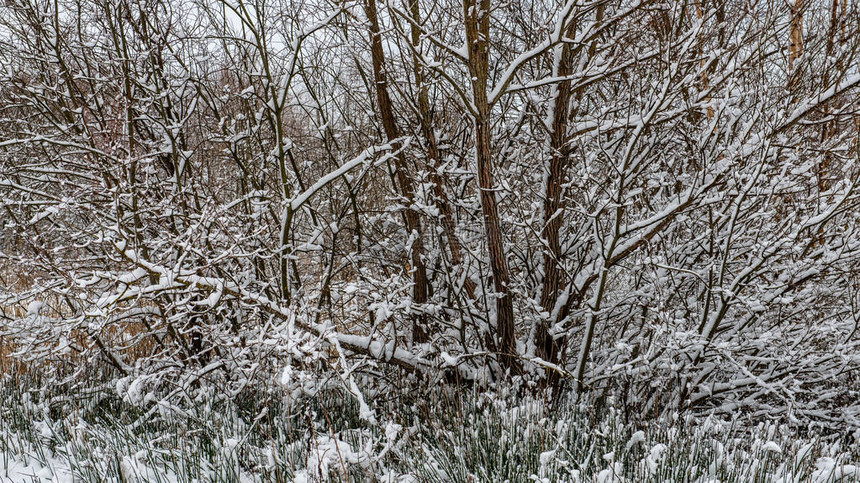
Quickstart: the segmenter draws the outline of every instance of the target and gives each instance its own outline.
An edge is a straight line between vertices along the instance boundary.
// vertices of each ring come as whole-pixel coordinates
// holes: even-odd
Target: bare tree
[[[363,402],[357,374],[378,377],[400,370],[429,378],[505,383],[506,373],[545,389],[616,399],[646,417],[684,408],[726,411],[743,408],[772,415],[837,421],[836,409],[855,387],[860,249],[858,159],[858,14],[851,2],[658,2],[631,0],[509,2],[434,0],[343,3],[240,0],[213,2],[88,2],[31,0],[0,6],[0,234],[0,269],[21,274],[13,291],[4,288],[2,332],[22,360],[57,362],[67,375],[109,367],[115,377],[143,377],[159,382],[168,397],[190,399],[195,379],[216,379],[233,397],[291,363],[307,374],[332,370],[341,388]],[[57,353],[57,338],[70,341],[69,352]]]

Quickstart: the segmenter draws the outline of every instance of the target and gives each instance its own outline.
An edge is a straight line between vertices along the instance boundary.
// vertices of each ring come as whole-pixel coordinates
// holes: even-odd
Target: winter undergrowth
[[[335,385],[312,394],[296,394],[279,387],[250,391],[239,398],[228,398],[213,388],[198,388],[201,403],[182,408],[151,397],[133,401],[108,385],[74,389],[41,387],[37,376],[5,376],[0,391],[0,477],[1,481],[278,482],[340,481],[431,482],[467,481],[608,482],[634,481],[761,482],[813,482],[860,481],[858,434],[817,434],[740,415],[732,419],[682,417],[644,422],[630,419],[611,401],[576,402],[563,397],[549,402],[517,388],[500,390],[417,384],[408,390],[379,385],[367,398],[377,415],[373,424],[364,419],[354,397]]]

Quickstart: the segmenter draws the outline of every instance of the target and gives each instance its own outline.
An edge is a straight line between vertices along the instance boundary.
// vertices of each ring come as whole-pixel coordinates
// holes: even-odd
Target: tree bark
[[[409,172],[404,153],[400,151],[394,158],[397,188],[406,201],[407,206],[404,213],[405,223],[410,236],[415,236],[410,252],[411,268],[413,272],[413,301],[417,304],[424,304],[427,300],[428,289],[426,267],[421,256],[423,249],[421,222],[418,212],[414,208],[414,184]],[[388,91],[388,85],[385,67],[385,61],[375,0],[365,0],[365,10],[369,23],[372,63],[379,115],[388,141],[392,142],[401,136],[395,120],[392,104]],[[413,342],[422,343],[427,341],[426,317],[419,315],[413,318]],[[398,149],[398,143],[393,143],[394,149]]]
[[[789,39],[789,86],[789,90],[795,90],[799,81],[799,74],[795,68],[795,63],[803,52],[803,16],[804,0],[796,0],[791,9],[792,18],[791,21]]]
[[[493,173],[493,161],[491,149],[490,112],[487,90],[488,79],[490,8],[490,0],[463,0],[465,26],[468,49],[468,64],[471,80],[478,177],[482,212],[496,297],[496,329],[501,366],[513,373],[519,372],[519,366],[516,354],[514,313],[509,273],[503,241],[501,224],[498,210]]]
[[[543,265],[544,274],[541,295],[541,308],[549,317],[539,323],[535,338],[536,355],[542,359],[553,364],[558,364],[560,355],[560,343],[550,332],[550,326],[555,319],[558,294],[563,284],[563,275],[560,262],[562,255],[561,251],[560,234],[563,218],[560,213],[563,207],[563,186],[568,169],[571,149],[567,136],[568,120],[571,96],[570,81],[566,80],[557,85],[553,109],[553,115],[550,136],[550,157],[545,186],[543,205],[544,216],[541,237],[546,244]],[[568,77],[572,71],[572,62],[569,44],[565,44],[558,48],[562,49],[555,76]],[[571,24],[566,35],[571,36],[574,30]],[[556,373],[551,370],[550,375]]]
[[[557,338],[550,332],[551,324],[559,322],[567,316],[569,303],[557,308],[558,295],[566,283],[561,264],[562,255],[560,237],[560,230],[564,221],[560,211],[564,209],[563,186],[570,167],[571,145],[568,136],[568,126],[571,115],[570,102],[574,94],[578,100],[584,96],[584,89],[580,88],[575,92],[571,91],[571,80],[566,80],[557,84],[552,114],[550,138],[550,157],[545,188],[543,204],[544,216],[541,237],[546,243],[543,266],[544,274],[541,293],[541,305],[543,312],[548,313],[548,318],[540,322],[535,335],[536,355],[542,359],[553,364],[561,364],[567,341],[563,338]],[[573,73],[575,52],[570,43],[563,43],[559,48],[561,52],[554,77],[568,77]],[[596,9],[596,21],[601,23],[606,8],[602,5]],[[566,37],[571,38],[575,33],[577,24],[571,23],[566,30]],[[558,377],[557,371],[548,371],[549,383],[551,386]],[[596,51],[596,40],[589,46],[588,57],[593,56]]]

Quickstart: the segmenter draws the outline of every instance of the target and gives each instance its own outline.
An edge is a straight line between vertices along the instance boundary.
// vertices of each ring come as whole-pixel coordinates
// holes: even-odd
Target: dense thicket
[[[848,0],[776,1],[494,0],[314,1],[20,0],[0,6],[0,299],[4,358],[51,369],[60,382],[71,384],[110,368],[120,391],[193,401],[201,380],[214,380],[233,398],[273,376],[306,395],[334,380],[361,401],[363,418],[372,419],[358,376],[382,377],[394,370],[424,378],[491,383],[524,376],[539,390],[568,390],[613,398],[633,414],[650,415],[686,408],[749,412],[841,428],[860,425],[858,400],[860,243],[858,204],[860,11]]]

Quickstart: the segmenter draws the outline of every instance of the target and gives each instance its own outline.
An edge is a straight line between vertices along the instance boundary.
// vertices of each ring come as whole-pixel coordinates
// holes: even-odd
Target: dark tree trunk
[[[491,149],[490,114],[487,91],[488,77],[488,60],[490,15],[490,0],[464,0],[464,14],[469,56],[468,60],[473,94],[477,166],[482,212],[496,296],[496,327],[501,366],[513,373],[519,372],[519,365],[516,353],[515,334],[515,324],[509,274],[503,241],[501,224],[498,210],[493,173],[493,161]]]
[[[414,200],[414,184],[408,169],[404,154],[400,152],[394,159],[395,164],[397,188],[406,201],[407,207],[404,214],[407,231],[416,237],[411,248],[410,257],[413,274],[413,301],[417,304],[424,304],[427,300],[428,289],[426,267],[421,256],[423,249],[421,223],[419,215],[412,207]],[[387,75],[385,69],[385,61],[375,0],[365,0],[365,11],[368,18],[373,69],[379,115],[388,141],[393,141],[400,137],[388,91]],[[413,341],[420,343],[427,341],[426,317],[420,315],[413,318]]]

